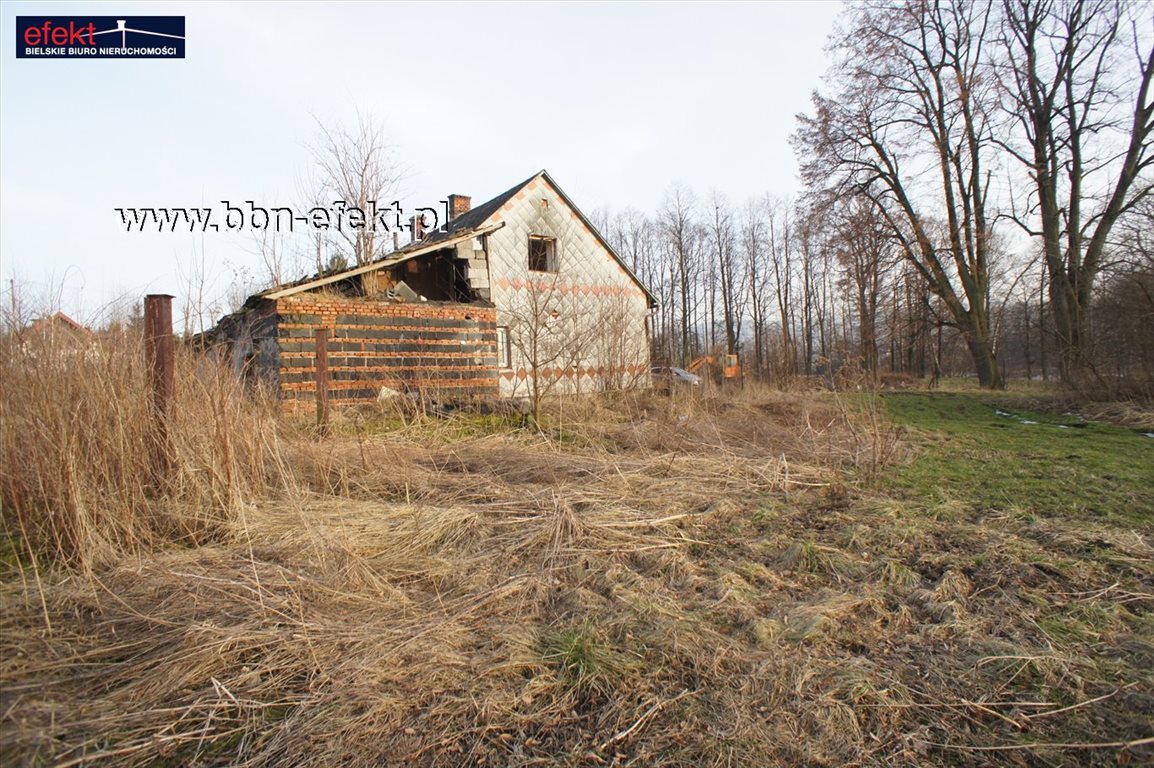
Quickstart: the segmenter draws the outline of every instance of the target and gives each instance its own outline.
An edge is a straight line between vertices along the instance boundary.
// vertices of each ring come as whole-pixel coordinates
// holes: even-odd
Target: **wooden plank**
[[[315,364],[317,419],[319,429],[323,432],[327,431],[329,412],[329,387],[327,342],[328,338],[328,329],[318,328],[315,332]]]

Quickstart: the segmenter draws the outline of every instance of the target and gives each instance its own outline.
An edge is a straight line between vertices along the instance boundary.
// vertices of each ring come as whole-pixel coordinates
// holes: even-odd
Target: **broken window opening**
[[[528,267],[530,271],[554,273],[558,271],[556,256],[556,242],[555,238],[536,236],[531,235],[529,239],[528,260]]]
[[[450,251],[440,251],[411,259],[392,269],[394,280],[402,277],[407,286],[421,296],[430,301],[448,301],[464,303],[472,301],[472,293],[465,269],[455,261],[455,253]]]

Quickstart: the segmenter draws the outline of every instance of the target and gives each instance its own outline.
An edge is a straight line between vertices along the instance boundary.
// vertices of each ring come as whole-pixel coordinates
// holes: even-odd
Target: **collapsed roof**
[[[258,294],[254,298],[275,300],[375,271],[394,267],[402,263],[455,245],[471,238],[485,236],[505,226],[501,221],[490,222],[494,215],[510,200],[528,184],[539,177],[544,179],[549,185],[576,214],[591,233],[644,293],[650,305],[655,307],[657,299],[637,277],[616,251],[548,174],[542,170],[486,202],[469,210],[419,239],[380,258],[359,266],[321,272],[294,282],[277,286]]]

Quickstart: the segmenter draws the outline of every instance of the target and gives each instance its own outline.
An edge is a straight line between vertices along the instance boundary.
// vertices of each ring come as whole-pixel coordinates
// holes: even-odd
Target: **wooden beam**
[[[259,294],[262,298],[274,300],[317,288],[355,276],[378,270],[392,267],[417,257],[449,247],[476,236],[490,233],[504,226],[503,222],[483,228],[469,230],[456,236],[417,247],[410,251],[403,251],[397,254],[395,258],[388,258],[314,279],[308,282]]]

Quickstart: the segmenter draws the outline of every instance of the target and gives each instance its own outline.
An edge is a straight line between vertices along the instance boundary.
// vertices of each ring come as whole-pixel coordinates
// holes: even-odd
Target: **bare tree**
[[[769,200],[767,206],[768,241],[774,281],[780,331],[780,347],[777,374],[784,377],[793,376],[797,371],[797,362],[795,341],[793,296],[794,260],[793,225],[790,208],[784,200]]]
[[[851,198],[828,206],[835,233],[834,245],[851,301],[856,311],[859,356],[862,369],[875,378],[878,370],[878,316],[884,281],[897,256],[887,227],[872,204],[861,198]]]
[[[333,243],[332,231],[319,228],[309,229],[307,237],[293,243],[295,247],[291,267],[303,272],[311,268],[318,274],[326,270],[332,257],[333,246],[339,252],[341,244]],[[309,211],[327,207],[332,201],[328,199],[334,196],[326,189],[327,184],[321,180],[321,169],[315,166],[308,169],[296,179],[296,197],[301,210]]]
[[[709,232],[710,246],[715,261],[717,281],[722,307],[722,316],[726,353],[737,354],[740,342],[742,319],[744,312],[745,280],[747,273],[739,263],[734,222],[728,203],[720,194],[715,192],[712,197],[713,216]]]
[[[178,277],[183,310],[183,331],[186,338],[205,331],[207,324],[212,323],[220,312],[219,301],[210,301],[209,294],[211,287],[203,238],[198,245],[193,245],[187,265],[178,258]]]
[[[800,116],[801,126],[793,139],[803,161],[803,177],[812,188],[861,195],[872,202],[902,246],[903,255],[947,307],[950,321],[965,338],[980,383],[987,388],[1002,385],[995,358],[989,311],[990,218],[987,212],[989,188],[985,165],[992,143],[988,114],[991,88],[982,72],[990,5],[969,0],[933,4],[918,0],[897,0],[850,6],[848,35],[834,46],[840,57],[834,76],[835,96],[814,95],[814,115]],[[940,238],[933,222],[942,222]]]
[[[318,139],[311,151],[317,166],[322,193],[333,197],[329,202],[343,204],[346,208],[344,224],[335,236],[341,238],[351,254],[351,263],[358,265],[369,263],[388,250],[392,234],[384,229],[381,219],[388,208],[402,178],[401,168],[394,158],[381,125],[368,116],[359,113],[353,126],[326,125],[318,119]]]
[[[768,235],[764,202],[750,201],[745,209],[740,227],[741,244],[744,251],[752,329],[753,369],[758,377],[765,376],[768,362],[768,324],[770,291],[769,286],[770,269],[767,263],[768,255],[767,241]]]
[[[260,258],[266,274],[271,285],[281,285],[287,276],[289,261],[285,235],[272,226],[262,228],[253,232],[253,249]]]
[[[801,311],[801,338],[803,359],[802,368],[806,376],[813,375],[815,319],[820,323],[820,318],[816,317],[818,307],[820,284],[818,234],[819,227],[813,209],[806,207],[799,207],[795,212],[795,230],[797,234],[798,251],[801,257],[800,270],[801,283],[800,292],[802,302]]]
[[[679,335],[681,363],[686,365],[692,357],[692,337],[691,333],[695,275],[698,268],[696,227],[694,214],[695,202],[692,192],[680,186],[674,186],[668,193],[659,215],[660,225],[671,252],[673,267],[676,277],[678,298],[680,302]]]
[[[566,370],[572,370],[574,376],[580,375],[576,370],[586,352],[585,341],[592,337],[587,328],[588,318],[577,308],[573,290],[567,290],[558,272],[549,275],[531,276],[524,287],[513,294],[513,300],[507,310],[510,343],[515,353],[514,368],[523,367],[525,374],[523,384],[527,391],[534,423],[539,424],[542,401],[562,381]],[[523,385],[520,380],[514,379],[514,390]]]
[[[599,298],[589,316],[572,330],[579,336],[591,341],[597,364],[605,370],[600,380],[605,391],[630,389],[638,385],[645,377],[649,362],[645,357],[646,344],[645,329],[638,314],[636,301],[623,293],[617,292]]]
[[[1049,277],[1049,298],[1056,328],[1061,376],[1067,384],[1079,384],[1090,368],[1090,310],[1095,282],[1102,268],[1111,231],[1128,210],[1150,194],[1154,181],[1142,174],[1154,164],[1154,92],[1154,46],[1134,26],[1126,30],[1126,9],[1149,13],[1149,5],[1105,0],[1003,0],[1001,77],[1006,109],[1022,140],[1000,143],[1029,173],[1034,193],[1025,210],[1015,212],[1014,219],[1029,234],[1039,237]]]

